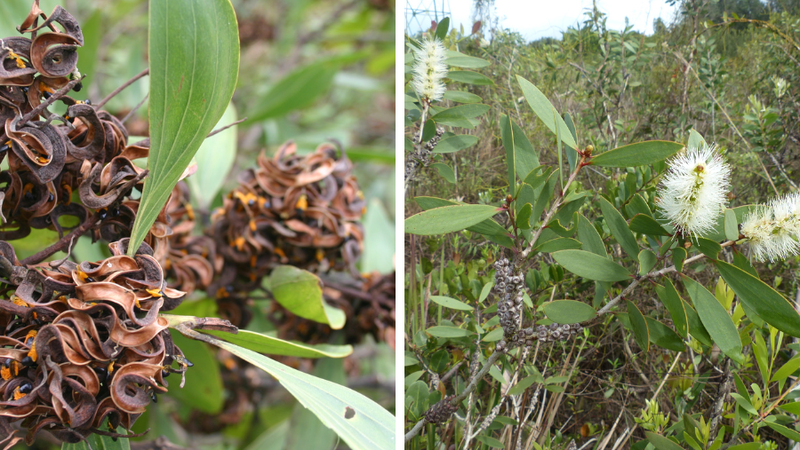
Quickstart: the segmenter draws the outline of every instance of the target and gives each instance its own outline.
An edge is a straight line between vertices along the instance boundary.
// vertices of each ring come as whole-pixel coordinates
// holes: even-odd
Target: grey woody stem
[[[556,198],[545,216],[541,226],[536,231],[532,237],[528,246],[520,255],[523,260],[529,255],[542,232],[552,218],[559,209],[562,204],[564,198],[564,194],[568,189],[570,185],[576,178],[579,171],[585,162],[586,158],[585,154],[581,154],[581,158],[569,178],[562,191]]]
[[[659,277],[676,271],[675,265],[655,271],[652,271],[632,281],[621,293],[611,300],[602,308],[597,313],[598,316],[608,313],[622,299],[633,291],[643,280]],[[699,254],[685,260],[684,265],[690,264],[703,259],[706,258],[706,254]],[[720,244],[723,248],[733,245],[736,241],[731,240]]]

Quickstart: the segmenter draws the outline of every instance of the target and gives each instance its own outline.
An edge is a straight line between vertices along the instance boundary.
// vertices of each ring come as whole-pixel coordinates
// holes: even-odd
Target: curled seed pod
[[[457,406],[451,405],[450,402],[454,396],[447,396],[429,408],[424,415],[426,422],[439,424],[447,421],[453,413],[457,410]]]
[[[45,264],[29,268],[25,277],[8,299],[0,301],[0,324],[4,325],[0,337],[7,345],[0,352],[4,359],[0,365],[0,428],[21,421],[21,426],[28,431],[26,441],[30,445],[39,430],[44,429],[65,442],[76,442],[85,438],[107,417],[114,427],[121,425],[128,429],[147,406],[155,393],[167,392],[164,372],[185,372],[189,364],[180,359],[181,351],[175,346],[167,330],[167,321],[158,315],[168,301],[180,301],[185,294],[166,287],[160,265],[148,254],[138,254],[133,258],[118,254],[97,262],[63,263],[55,269]]]

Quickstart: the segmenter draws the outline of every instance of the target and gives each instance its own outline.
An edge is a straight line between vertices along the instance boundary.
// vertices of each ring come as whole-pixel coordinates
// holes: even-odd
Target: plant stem
[[[66,249],[74,239],[78,238],[92,228],[99,222],[100,218],[98,214],[95,214],[79,226],[50,246],[35,254],[24,259],[20,262],[23,266],[37,264],[55,253]]]
[[[560,194],[555,199],[540,226],[531,238],[530,242],[527,248],[519,254],[520,259],[525,259],[529,255],[542,232],[552,218],[558,210],[563,202],[564,194],[568,189],[571,183],[575,180],[580,169],[586,160],[586,155],[581,153],[581,158]]]
[[[477,386],[480,380],[486,375],[493,365],[499,358],[501,356],[502,352],[495,351],[486,361],[479,371],[475,375],[462,393],[459,394],[449,401],[451,405],[456,405],[468,396]],[[416,436],[421,430],[425,423],[425,419],[420,419],[415,425],[405,436],[405,442],[407,442]]]
[[[61,98],[68,92],[74,88],[81,80],[77,79],[69,82],[63,87],[54,93],[47,99],[22,117],[16,125],[20,127],[38,115],[48,107]]]
[[[633,291],[635,287],[639,285],[641,281],[652,278],[659,277],[677,270],[674,265],[669,267],[655,271],[652,271],[634,280],[617,296],[611,300],[601,309],[597,313],[598,316],[606,314],[622,299]],[[705,258],[706,254],[699,254],[685,260],[684,262],[684,266]],[[730,240],[719,245],[724,248],[734,244],[737,242]]]
[[[139,79],[149,74],[149,67],[141,72],[130,79],[117,88],[96,104],[96,108],[99,109],[103,106],[109,101],[123,90]]]

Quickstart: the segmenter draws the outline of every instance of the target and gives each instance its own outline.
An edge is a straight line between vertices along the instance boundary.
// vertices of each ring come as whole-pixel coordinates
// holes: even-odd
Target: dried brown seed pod
[[[0,380],[0,430],[18,421],[27,431],[26,440],[30,445],[39,430],[45,429],[62,441],[78,442],[94,431],[106,417],[115,429],[119,424],[129,428],[154,395],[168,390],[163,374],[171,372],[183,373],[189,365],[167,331],[167,321],[157,313],[178,306],[185,293],[167,287],[159,263],[145,251],[131,258],[119,252],[126,247],[125,243],[117,242],[111,245],[113,256],[100,261],[77,264],[65,261],[55,269],[46,264],[27,268],[24,278],[11,296],[0,300]],[[0,252],[8,261],[16,261],[15,257],[0,244]]]

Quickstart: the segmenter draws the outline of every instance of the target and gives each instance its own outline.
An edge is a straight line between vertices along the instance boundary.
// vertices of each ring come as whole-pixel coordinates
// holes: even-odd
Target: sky
[[[585,20],[584,12],[592,6],[592,0],[495,0],[496,15],[499,19],[499,26],[520,32],[525,39],[530,41],[545,37],[561,38],[561,32]],[[671,7],[663,0],[597,0],[598,9],[607,14],[607,25],[609,29],[620,30],[624,28],[626,15],[630,24],[634,25],[634,30],[649,34],[653,33],[653,20],[659,16],[668,24],[672,22],[677,6]],[[472,0],[405,0],[407,22],[410,14],[409,9],[420,10],[433,10],[433,4],[440,13],[443,9],[451,13],[451,28],[462,25],[468,34],[471,30]],[[429,27],[431,18],[418,17],[418,22],[425,23],[425,28]],[[412,34],[420,29],[412,20],[409,27]]]

